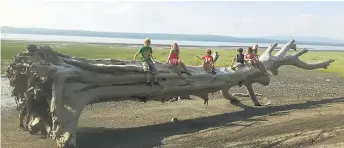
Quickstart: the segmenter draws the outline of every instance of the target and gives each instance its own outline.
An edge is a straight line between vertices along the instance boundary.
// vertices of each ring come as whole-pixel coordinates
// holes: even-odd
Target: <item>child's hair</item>
[[[238,48],[237,51],[241,53],[243,52],[243,49],[242,48]]]
[[[252,52],[257,54],[258,50],[257,52],[257,48],[253,49],[252,48]]]
[[[172,49],[177,49],[178,51],[179,47],[180,46],[176,43],[173,43],[171,46]],[[177,46],[178,48],[176,48]]]
[[[211,54],[213,52],[209,49],[207,49],[205,53],[207,54]]]
[[[179,46],[177,43],[173,43],[171,46],[171,49],[175,49],[179,54]],[[177,46],[178,48],[176,48]]]
[[[171,48],[174,48],[179,45],[177,43],[173,43],[171,46]]]
[[[247,51],[248,53],[252,53],[253,51],[252,47],[247,47]]]
[[[148,38],[147,37],[144,41],[144,45],[150,45],[151,43],[150,39]]]
[[[251,52],[257,53],[258,51],[257,52],[258,48],[258,44],[254,44],[252,48],[254,50]]]

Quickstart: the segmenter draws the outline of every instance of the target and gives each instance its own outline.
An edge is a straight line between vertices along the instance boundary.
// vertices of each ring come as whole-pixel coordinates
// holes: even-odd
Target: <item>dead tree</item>
[[[232,95],[227,91],[234,86],[245,86],[250,97],[256,106],[260,105],[257,99],[252,86],[253,83],[258,83],[265,86],[270,83],[270,77],[262,74],[256,67],[250,70],[246,67],[241,67],[234,71],[228,67],[216,68],[216,75],[207,73],[201,66],[186,66],[191,71],[192,77],[186,74],[178,75],[180,69],[175,68],[167,64],[155,63],[158,70],[158,79],[163,87],[145,85],[145,80],[144,73],[139,62],[135,62],[112,59],[88,59],[68,56],[54,51],[49,46],[44,46],[28,45],[26,51],[17,55],[14,60],[9,69],[13,69],[17,65],[25,65],[34,75],[42,80],[52,80],[46,82],[44,86],[50,85],[50,88],[40,88],[48,95],[39,95],[40,99],[30,99],[38,102],[45,100],[49,105],[38,110],[34,107],[31,112],[36,112],[36,114],[32,114],[32,119],[28,125],[30,133],[35,133],[43,128],[49,133],[50,137],[56,140],[58,147],[76,147],[76,131],[79,118],[81,112],[86,105],[99,102],[130,100],[138,100],[146,102],[148,100],[165,101],[161,98],[169,98],[192,95],[200,97],[204,100],[204,104],[208,104],[208,94],[218,91],[221,91],[222,96],[233,103],[239,103],[238,99]],[[278,67],[285,65],[292,65],[303,69],[310,70],[320,68],[326,68],[335,60],[329,60],[310,64],[299,60],[299,56],[306,53],[308,49],[302,49],[291,55],[285,56],[288,50],[296,45],[292,39],[277,53],[273,56],[271,53],[277,45],[277,43],[272,44],[259,58],[264,65],[266,69],[274,75],[278,75]],[[12,73],[10,78],[16,73]]]

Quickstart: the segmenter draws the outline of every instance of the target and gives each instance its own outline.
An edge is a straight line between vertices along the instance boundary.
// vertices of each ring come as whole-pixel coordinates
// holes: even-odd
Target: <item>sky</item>
[[[141,1],[110,1],[100,0],[96,1],[70,0],[1,0],[0,11],[0,26],[25,27],[33,27],[57,29],[66,29],[100,31],[150,33],[194,34],[199,34],[220,35],[242,37],[275,36],[275,35],[296,36],[306,36],[327,37],[344,40],[344,1],[335,1],[331,2],[321,1],[314,2],[306,1],[302,2],[292,1],[266,1],[262,2],[254,1],[243,1],[239,2],[231,1],[220,1],[216,2],[208,1],[197,2],[193,1],[160,1],[162,2],[154,1],[147,2]]]

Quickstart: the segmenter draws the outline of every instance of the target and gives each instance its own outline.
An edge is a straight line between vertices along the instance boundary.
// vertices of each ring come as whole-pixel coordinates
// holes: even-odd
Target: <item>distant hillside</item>
[[[261,38],[243,38],[226,36],[214,35],[197,35],[175,34],[151,33],[132,33],[110,32],[84,31],[80,30],[61,30],[55,29],[33,28],[18,28],[10,27],[4,26],[6,27],[2,27],[1,32],[9,34],[13,33],[14,34],[26,34],[49,35],[53,35],[76,36],[98,37],[121,38],[125,38],[142,39],[148,37],[152,39],[165,40],[169,40],[192,41],[198,41],[221,42],[230,42],[253,43],[271,43],[275,42],[283,44],[293,38],[284,39],[272,38],[267,39]],[[344,43],[324,42],[319,42],[296,40],[298,44],[318,45],[339,46],[344,46]]]

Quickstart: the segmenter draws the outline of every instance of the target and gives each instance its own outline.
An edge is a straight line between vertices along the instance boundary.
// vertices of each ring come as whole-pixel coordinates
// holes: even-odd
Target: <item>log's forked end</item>
[[[291,40],[280,49],[280,51],[279,51],[274,55],[277,57],[282,57],[287,53],[289,49],[294,48],[296,48],[295,40],[293,39]]]
[[[312,70],[322,68],[327,69],[330,64],[331,63],[335,61],[336,60],[331,59],[326,61],[322,61],[314,63],[307,63],[303,61],[302,61],[297,58],[292,65],[306,70]]]
[[[335,61],[334,59],[329,59],[328,62],[329,64]]]
[[[304,48],[300,50],[293,54],[293,56],[298,57],[308,52],[308,51],[309,50]]]
[[[272,52],[278,45],[278,43],[274,43],[272,44],[267,48],[263,54],[264,55],[270,55],[270,57]]]
[[[330,64],[335,61],[334,59],[330,59],[324,62],[327,64],[325,65],[324,69],[327,69]]]

